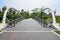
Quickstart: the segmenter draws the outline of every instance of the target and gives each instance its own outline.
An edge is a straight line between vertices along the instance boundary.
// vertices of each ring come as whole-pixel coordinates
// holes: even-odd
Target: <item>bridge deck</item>
[[[29,19],[25,19],[18,23],[18,25],[17,23],[15,27],[5,29],[8,31],[45,31],[56,30],[52,28],[47,28],[42,26],[35,20],[31,18]]]

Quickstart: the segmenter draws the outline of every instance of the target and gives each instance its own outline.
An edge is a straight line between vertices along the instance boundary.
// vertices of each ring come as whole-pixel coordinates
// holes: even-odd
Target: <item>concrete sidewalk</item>
[[[7,24],[5,23],[0,23],[0,30],[3,29],[7,27]]]

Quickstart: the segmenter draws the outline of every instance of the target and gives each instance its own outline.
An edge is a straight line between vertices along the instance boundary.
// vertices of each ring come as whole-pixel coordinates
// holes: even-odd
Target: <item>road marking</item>
[[[8,40],[15,40],[17,33],[18,32],[15,32],[11,33],[11,34]]]
[[[53,32],[51,31],[3,31],[6,32]]]

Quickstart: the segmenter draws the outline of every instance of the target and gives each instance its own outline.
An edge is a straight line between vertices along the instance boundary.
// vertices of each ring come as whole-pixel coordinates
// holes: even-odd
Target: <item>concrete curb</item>
[[[53,31],[51,32],[60,37],[60,35],[57,33]]]
[[[53,26],[60,31],[60,26],[56,23],[54,23]]]

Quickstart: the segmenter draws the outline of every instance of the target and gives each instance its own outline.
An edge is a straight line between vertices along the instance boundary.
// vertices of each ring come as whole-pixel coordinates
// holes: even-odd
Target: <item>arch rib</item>
[[[2,21],[2,23],[6,23],[6,16],[9,9],[8,7],[4,13]]]

